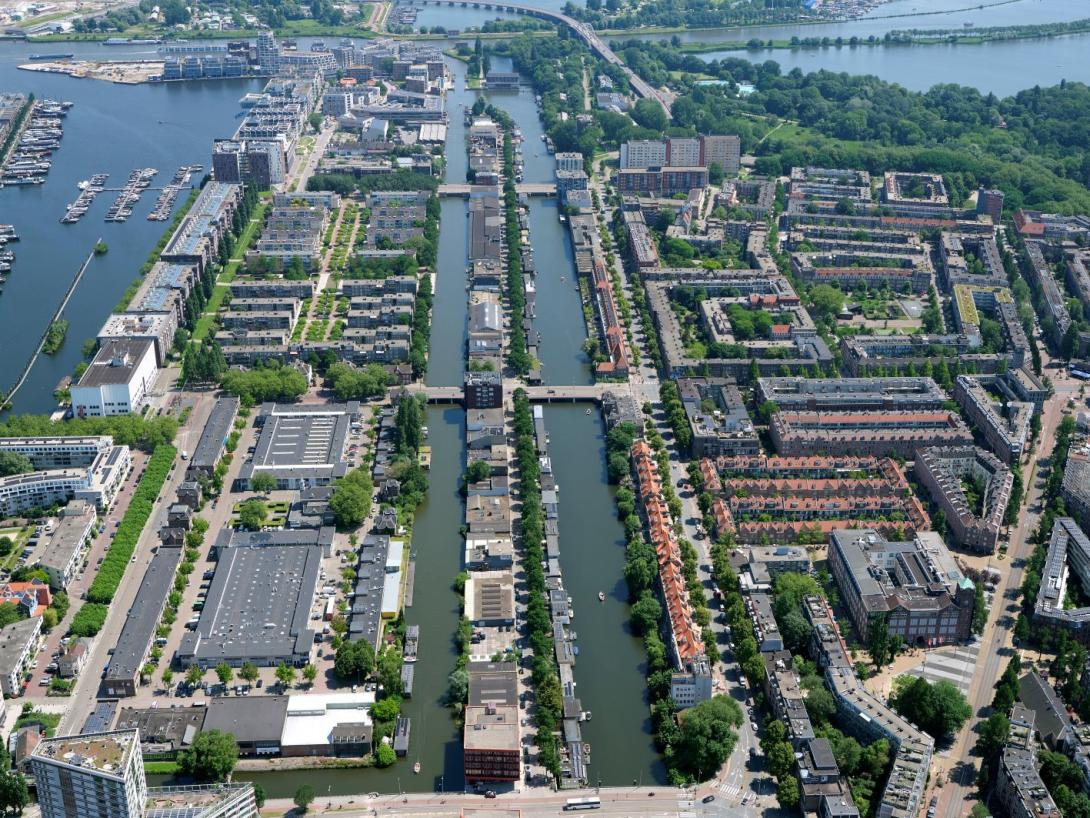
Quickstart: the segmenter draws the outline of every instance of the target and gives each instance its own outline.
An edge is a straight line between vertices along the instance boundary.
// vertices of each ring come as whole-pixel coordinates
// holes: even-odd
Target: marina
[[[42,100],[34,103],[28,117],[28,121],[0,172],[0,186],[39,185],[43,183],[52,165],[49,157],[58,149],[63,135],[62,120],[72,106],[72,102],[58,102],[51,100]]]
[[[125,185],[106,214],[105,221],[110,222],[125,222],[131,215],[134,207],[139,201],[142,194],[150,185],[151,180],[159,172],[154,168],[135,169],[129,176]]]
[[[78,185],[80,192],[78,197],[74,202],[67,205],[65,215],[59,220],[63,224],[75,224],[85,214],[99,193],[104,190],[104,186],[109,174],[96,174],[88,180],[81,181]]]
[[[165,221],[169,219],[175,202],[183,189],[190,185],[192,175],[199,172],[204,168],[201,164],[181,166],[176,172],[170,183],[162,189],[152,210],[146,218],[150,221]]]

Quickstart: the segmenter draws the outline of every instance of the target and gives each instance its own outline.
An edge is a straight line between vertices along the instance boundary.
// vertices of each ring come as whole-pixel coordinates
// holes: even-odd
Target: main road
[[[977,737],[977,726],[982,719],[987,717],[997,680],[1016,650],[1013,644],[1013,628],[1020,606],[1018,599],[1025,564],[1035,547],[1029,540],[1036,528],[1040,517],[1044,479],[1037,469],[1040,458],[1048,458],[1053,450],[1057,429],[1069,400],[1078,398],[1081,384],[1067,376],[1053,375],[1054,395],[1047,400],[1041,415],[1041,434],[1037,446],[1023,464],[1026,483],[1026,498],[1017,522],[1010,533],[1007,559],[1000,564],[1001,575],[981,639],[983,657],[971,682],[968,697],[973,714],[951,746],[937,755],[936,794],[939,798],[937,813],[944,818],[958,818],[967,814],[976,801],[976,779],[979,760],[969,755]],[[1049,364],[1048,356],[1042,353],[1043,363]]]
[[[640,98],[652,100],[662,107],[669,119],[671,116],[670,105],[663,94],[629,68],[604,40],[595,32],[592,26],[560,12],[518,3],[500,2],[493,0],[422,0],[424,5],[431,3],[456,7],[492,9],[497,11],[528,15],[549,20],[568,27],[593,51],[602,59],[622,69],[625,73],[631,87]]]

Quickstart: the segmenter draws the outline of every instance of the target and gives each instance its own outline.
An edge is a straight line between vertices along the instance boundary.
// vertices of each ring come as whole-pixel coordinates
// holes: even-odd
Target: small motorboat
[[[587,408],[585,413],[589,416],[590,414],[591,416],[592,411],[590,408]]]
[[[413,766],[413,774],[419,774],[421,770],[421,761],[416,761]]]
[[[600,602],[604,602],[606,597],[605,598],[605,594],[602,590],[598,592],[598,597]]]

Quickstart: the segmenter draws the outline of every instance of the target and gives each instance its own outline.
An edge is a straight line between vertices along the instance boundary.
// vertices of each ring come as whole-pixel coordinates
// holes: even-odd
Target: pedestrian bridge
[[[481,193],[493,190],[490,186],[481,186],[466,184],[441,184],[438,188],[438,196],[443,197],[451,197],[470,198],[471,194],[475,192]],[[521,183],[516,185],[516,192],[520,195],[525,195],[531,197],[547,197],[556,195],[556,183]]]

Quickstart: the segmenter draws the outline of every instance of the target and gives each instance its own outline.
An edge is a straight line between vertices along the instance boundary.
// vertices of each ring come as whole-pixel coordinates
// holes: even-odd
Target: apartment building
[[[520,709],[514,705],[485,704],[465,707],[465,716],[463,741],[464,773],[467,782],[493,782],[516,781],[521,778],[521,766]]]
[[[993,553],[997,547],[1006,509],[1011,497],[1014,479],[1012,472],[990,453],[973,446],[927,448],[919,451],[914,467],[916,477],[929,493],[932,499],[944,512],[949,530],[956,543],[971,551],[988,554]],[[979,510],[971,508],[964,489],[965,481],[970,481],[977,486],[982,486],[981,496],[977,499]]]
[[[959,375],[955,382],[954,397],[994,453],[1007,465],[1017,463],[1030,441],[1032,416],[1035,408],[1033,403],[1011,400],[1004,400],[998,385],[1006,378],[996,375]]]
[[[759,438],[734,379],[718,378],[686,378],[676,381],[692,435],[692,456],[697,457],[714,457],[722,455],[757,455],[760,450]]]
[[[919,449],[933,446],[972,445],[972,434],[956,413],[943,410],[924,411],[823,412],[819,411],[776,412],[771,419],[770,435],[778,455],[801,456],[815,453],[887,456],[899,456],[907,460],[914,459]]]
[[[94,505],[83,500],[74,500],[59,512],[58,519],[52,530],[41,535],[27,563],[46,571],[51,588],[63,591],[77,575],[82,565],[84,555],[98,516]]]
[[[940,410],[948,398],[931,377],[841,378],[822,379],[797,377],[761,377],[757,383],[758,402],[774,402],[780,410],[893,411]]]
[[[1041,570],[1041,582],[1033,613],[1034,622],[1040,625],[1067,630],[1076,638],[1084,642],[1090,641],[1090,607],[1066,608],[1067,587],[1073,576],[1083,587],[1090,579],[1090,542],[1077,521],[1070,517],[1058,517],[1054,521],[1044,565]]]
[[[1064,468],[1064,474],[1062,486],[1062,494],[1068,514],[1077,520],[1081,526],[1090,527],[1090,452],[1082,450],[1070,452]]]

